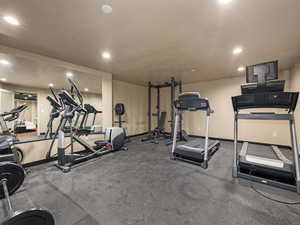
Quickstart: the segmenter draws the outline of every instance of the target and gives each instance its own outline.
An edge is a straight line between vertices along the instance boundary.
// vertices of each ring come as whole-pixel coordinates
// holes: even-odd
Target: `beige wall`
[[[124,103],[126,112],[122,119],[126,121],[123,126],[126,130],[128,136],[129,135],[138,134],[147,131],[147,109],[148,105],[147,104],[147,88],[143,86],[131,84],[130,83],[114,80],[113,81],[113,105],[120,103]],[[113,120],[117,122],[117,117],[113,114]],[[113,124],[116,126],[118,124]]]
[[[112,127],[113,125],[112,121],[113,119],[112,110],[113,112],[113,99],[112,94],[113,96],[112,81],[112,76],[111,74],[107,74],[107,75],[102,77],[102,108],[103,112],[102,117],[102,123],[103,127]]]
[[[183,92],[194,91],[200,92],[201,96],[209,99],[211,107],[216,111],[212,116],[210,122],[210,136],[220,138],[233,139],[233,112],[231,96],[240,95],[240,85],[245,83],[245,77],[243,76],[226,79],[215,80],[183,85]],[[289,130],[288,124],[284,121],[240,121],[239,132],[241,140],[248,140],[266,143],[281,144],[285,145],[290,143]],[[190,134],[199,135],[203,135],[204,123],[205,114],[197,112],[188,112],[184,114],[183,128]],[[289,89],[289,82],[290,78],[289,71],[285,71],[280,74],[280,78],[287,81],[286,88],[287,92]]]

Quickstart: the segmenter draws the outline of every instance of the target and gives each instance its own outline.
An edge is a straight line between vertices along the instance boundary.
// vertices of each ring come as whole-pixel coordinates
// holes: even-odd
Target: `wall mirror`
[[[24,106],[24,108],[14,120],[6,120],[7,129],[18,137],[29,136],[36,136],[46,134],[52,108],[46,96],[53,96],[50,89],[51,87],[55,95],[62,89],[70,90],[70,85],[67,79],[72,79],[81,91],[84,98],[84,104],[92,104],[98,111],[102,110],[101,86],[102,82],[101,75],[96,73],[84,71],[67,64],[63,65],[51,61],[44,58],[31,58],[33,57],[6,53],[0,53],[0,59],[7,61],[6,65],[0,64],[0,113],[9,112],[15,108]],[[90,114],[85,125],[102,124],[102,116],[100,113],[95,116]],[[59,124],[59,117],[53,121],[53,133]]]

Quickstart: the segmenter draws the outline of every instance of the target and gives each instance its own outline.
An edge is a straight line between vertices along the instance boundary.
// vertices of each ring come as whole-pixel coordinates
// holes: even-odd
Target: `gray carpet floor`
[[[285,225],[300,224],[300,205],[285,205],[268,200],[252,190],[251,185],[271,197],[288,202],[300,201],[300,197],[295,193],[239,179],[232,179],[231,175],[233,148],[232,142],[222,142],[220,149],[211,160],[207,170],[183,162],[170,160],[169,156],[170,146],[166,147],[163,141],[159,144],[141,143],[138,138],[128,144],[129,150],[106,155],[98,159],[94,159],[84,163],[65,174],[55,168],[52,163],[31,168],[32,172],[28,176],[24,184],[12,198],[13,205],[16,210],[34,207],[47,209],[53,213],[57,225],[209,225]],[[3,201],[0,206],[0,215],[2,219],[5,213]]]

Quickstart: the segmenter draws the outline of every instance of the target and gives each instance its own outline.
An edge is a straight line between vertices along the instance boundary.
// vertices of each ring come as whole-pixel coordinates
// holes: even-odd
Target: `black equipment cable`
[[[300,205],[300,202],[287,202],[272,198],[273,197],[268,196],[264,193],[255,188],[252,183],[248,182],[249,185],[253,191],[254,191],[261,196],[267,199],[281,204],[292,205]],[[252,172],[253,172],[251,169],[250,173],[252,176]]]
[[[283,201],[276,199],[273,198],[268,196],[264,193],[256,189],[253,185],[249,183],[250,186],[253,191],[254,191],[261,196],[267,199],[281,204],[292,205],[300,205],[300,202],[289,202]]]

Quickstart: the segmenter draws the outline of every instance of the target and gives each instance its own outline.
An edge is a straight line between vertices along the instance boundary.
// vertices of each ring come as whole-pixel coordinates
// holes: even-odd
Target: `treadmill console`
[[[271,93],[266,93],[246,94],[232,97],[232,101],[234,110],[237,111],[241,109],[256,108],[280,108],[287,109],[290,111],[294,111],[296,107],[299,93],[297,92],[269,92]]]
[[[253,94],[259,92],[263,93],[264,92],[282,92],[284,91],[285,81],[283,80],[277,80],[275,81],[270,81],[265,83],[264,85],[260,86],[257,84],[256,83],[243,85],[241,87],[241,93],[244,94]]]
[[[278,80],[278,64],[277,60],[272,62],[267,62],[249,66],[248,65],[246,71],[247,83],[251,83],[246,85],[242,85],[241,88],[242,95],[232,97],[232,101],[234,110],[237,111],[241,109],[256,108],[280,108],[287,109],[290,111],[294,111],[296,107],[299,93],[297,92],[284,92],[285,80]]]
[[[179,95],[177,100],[175,100],[174,105],[176,109],[181,110],[191,111],[206,110],[210,109],[208,100],[205,98],[201,98],[199,93],[197,92],[188,92]]]

